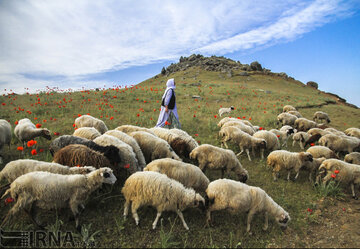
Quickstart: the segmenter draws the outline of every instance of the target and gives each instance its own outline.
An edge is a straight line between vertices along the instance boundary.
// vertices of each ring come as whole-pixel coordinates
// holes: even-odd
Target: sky
[[[227,0],[219,1],[211,0],[153,1],[109,0],[96,1],[84,0],[19,0],[15,1],[0,0],[0,92],[4,93],[10,90],[19,93],[52,87],[77,89],[137,84],[159,73],[162,68],[177,62],[181,56],[189,56],[194,53],[206,56],[214,55],[227,57],[245,64],[257,61],[273,72],[284,72],[302,82],[314,81],[318,83],[320,90],[334,93],[360,107],[360,4],[360,0]]]

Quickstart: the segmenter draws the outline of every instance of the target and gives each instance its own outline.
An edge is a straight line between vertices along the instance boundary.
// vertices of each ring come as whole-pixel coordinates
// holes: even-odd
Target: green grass
[[[225,210],[213,213],[214,227],[205,228],[205,214],[193,209],[185,210],[184,217],[190,229],[188,233],[174,212],[163,212],[161,226],[152,231],[152,223],[156,215],[156,210],[151,207],[143,207],[139,209],[140,225],[136,226],[131,216],[124,222],[122,218],[124,199],[121,193],[122,182],[118,181],[111,193],[107,194],[95,192],[90,198],[80,219],[86,230],[78,239],[87,243],[95,242],[98,247],[195,247],[221,248],[226,247],[266,247],[272,245],[282,247],[290,245],[273,219],[270,218],[268,231],[262,231],[263,219],[262,215],[256,215],[252,223],[253,236],[246,233],[246,214],[231,215]],[[204,72],[195,67],[169,76],[175,78],[178,110],[182,127],[201,144],[207,143],[220,146],[217,123],[221,120],[217,112],[220,107],[234,106],[236,108],[229,116],[250,120],[253,124],[269,129],[276,127],[276,116],[281,112],[284,105],[303,106],[320,105],[335,98],[303,85],[299,82],[274,76],[250,73],[248,77],[238,76],[230,78],[219,76],[220,72]],[[61,135],[74,133],[73,123],[79,114],[89,114],[104,121],[110,130],[124,124],[153,127],[158,119],[161,98],[167,78],[159,76],[147,80],[131,88],[116,88],[97,91],[61,92],[52,91],[29,95],[16,95],[0,96],[0,108],[1,118],[9,120],[14,129],[14,122],[26,117]],[[296,182],[286,180],[286,172],[280,172],[279,182],[273,182],[270,169],[265,166],[265,162],[256,157],[251,163],[244,154],[239,159],[250,175],[249,185],[261,187],[291,215],[290,230],[292,237],[301,238],[314,223],[308,220],[307,209],[312,207],[324,195],[321,190],[313,187],[308,180],[308,172],[301,172]],[[351,127],[357,127],[360,120],[360,110],[343,105],[333,104],[315,108],[303,108],[299,110],[305,117],[311,119],[314,112],[320,110],[327,112],[332,120],[331,126],[341,130]],[[6,145],[3,149],[4,163],[21,158],[30,158],[47,161],[53,161],[47,149],[51,141],[37,138],[38,143],[37,147],[38,155],[32,156],[28,147],[23,155],[15,149],[22,144],[13,136],[10,151]],[[74,223],[65,221],[72,213],[68,210],[62,210],[57,215],[52,211],[42,211],[42,219],[50,225],[62,231],[72,231],[76,233]],[[17,230],[29,230],[36,229],[26,214],[20,213],[6,229]],[[210,181],[220,178],[220,172],[206,171]],[[3,218],[12,205],[10,204],[0,210],[0,214]],[[349,189],[336,189],[335,197],[346,191],[348,199]],[[299,146],[292,148],[290,140],[288,150],[299,151]],[[295,245],[301,247],[305,244],[298,238]],[[238,153],[239,148],[231,144],[231,149]],[[199,95],[202,99],[194,100],[191,95]],[[191,84],[201,82],[201,86],[191,86]],[[59,219],[64,222],[58,226]]]

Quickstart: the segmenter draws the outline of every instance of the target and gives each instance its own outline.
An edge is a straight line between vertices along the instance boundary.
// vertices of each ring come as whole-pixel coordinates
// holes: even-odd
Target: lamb
[[[76,227],[78,231],[81,231],[81,227],[79,223],[79,206],[83,207],[84,203],[91,193],[100,187],[103,183],[110,184],[115,184],[116,178],[110,168],[101,168],[84,175],[77,174],[75,175],[64,175],[47,172],[31,172],[23,175],[15,179],[11,184],[9,188],[2,197],[3,198],[9,194],[16,202],[14,206],[12,207],[3,221],[1,227],[2,227],[16,214],[23,209],[25,209],[35,224],[42,228],[37,221],[37,208],[46,209],[57,209],[65,207],[69,207],[74,215]]]
[[[49,149],[53,157],[57,151],[66,146],[72,144],[81,144],[86,146],[93,150],[94,150],[103,154],[110,162],[113,165],[117,164],[121,162],[121,159],[118,148],[112,145],[107,146],[103,146],[99,145],[92,141],[88,139],[83,138],[70,135],[62,135],[51,142]]]
[[[186,223],[183,216],[182,211],[189,207],[200,207],[205,205],[205,199],[193,190],[194,189],[184,187],[182,184],[175,180],[169,178],[165,175],[157,172],[144,171],[142,172],[138,172],[130,176],[126,181],[122,190],[122,192],[125,198],[124,217],[126,219],[131,203],[131,209],[133,217],[137,226],[139,223],[139,217],[137,213],[137,209],[145,205],[151,205],[157,209],[157,215],[151,227],[155,229],[158,221],[163,211],[174,211],[177,213],[181,220],[185,229],[190,230]]]
[[[210,183],[206,191],[207,196],[205,197],[207,212],[206,214],[207,218],[207,225],[211,220],[211,212],[225,209],[232,213],[241,212],[248,212],[247,221],[247,227],[246,231],[251,234],[250,229],[252,219],[255,213],[264,213],[265,217],[265,222],[262,230],[267,230],[268,226],[268,214],[274,217],[276,221],[280,226],[281,229],[286,229],[290,219],[289,214],[279,205],[262,189],[258,187],[249,186],[249,185],[232,180],[226,179],[219,179]]]
[[[149,129],[153,132],[160,138],[163,139],[168,142],[171,147],[175,152],[175,153],[183,159],[189,159],[189,155],[192,149],[196,147],[197,145],[195,147],[190,145],[183,137],[183,136],[179,135],[174,132],[170,131],[173,129],[168,129],[159,127],[156,127]],[[195,143],[197,144],[196,140]]]
[[[104,134],[94,139],[94,142],[100,145],[104,146],[108,146],[113,145],[119,149],[119,154],[122,160],[118,167],[123,168],[127,169],[130,174],[136,172],[139,168],[138,160],[136,159],[136,155],[133,150],[131,146],[115,137],[105,134]]]
[[[123,132],[116,130],[110,130],[105,133],[107,135],[113,136],[117,138],[130,146],[131,146],[136,156],[137,161],[138,159],[138,164],[139,168],[136,170],[141,171],[142,171],[146,165],[145,159],[140,147],[139,146],[135,139],[129,135]]]
[[[310,153],[313,157],[314,158],[319,158],[323,157],[327,159],[332,158],[338,158],[336,154],[331,150],[327,147],[323,146],[313,146],[309,148],[306,152]]]
[[[244,151],[245,150],[248,156],[249,161],[251,161],[251,158],[249,153],[249,149],[253,149],[252,150],[254,156],[254,151],[257,149],[265,149],[266,147],[266,141],[263,139],[257,138],[250,135],[237,128],[236,126],[230,126],[228,127],[222,127],[220,131],[219,130],[219,135],[222,139],[221,143],[221,147],[222,147],[224,143],[227,149],[228,147],[226,143],[226,142],[231,140],[231,141],[239,146],[240,150],[240,152],[236,156],[240,156]]]
[[[84,138],[91,140],[93,140],[97,137],[101,135],[99,131],[93,127],[83,127],[76,129],[73,134],[73,136],[76,136]]]
[[[18,177],[27,173],[35,171],[43,171],[65,175],[76,174],[86,174],[91,172],[95,170],[95,168],[91,166],[77,167],[70,167],[55,163],[40,161],[29,159],[20,159],[7,163],[0,173],[0,182],[5,178],[10,183],[14,181]]]
[[[173,150],[168,143],[164,140],[147,132],[143,131],[136,131],[129,134],[137,141],[144,155],[147,164],[156,159],[165,158],[170,158],[181,161],[179,157]]]
[[[349,128],[345,130],[345,133],[346,135],[355,137],[360,138],[360,129],[358,128],[357,128],[351,127],[353,128]]]
[[[10,123],[6,120],[2,119],[0,119],[0,152],[1,152],[2,148],[6,143],[9,147],[9,151],[12,137],[11,127]],[[0,153],[0,163],[1,165],[3,162],[2,158],[3,158],[2,154]]]
[[[304,148],[306,142],[310,137],[308,133],[301,131],[299,131],[295,133],[292,138],[293,139],[293,143],[292,146],[294,147],[296,142],[298,142],[300,146],[301,149],[305,149]]]
[[[285,105],[283,108],[283,112],[296,111],[297,111],[296,108],[290,105]]]
[[[319,176],[326,174],[327,175],[323,178],[323,182],[324,186],[332,177],[336,181],[344,182],[345,183],[350,184],[352,192],[352,196],[355,200],[359,198],[355,195],[354,187],[354,185],[359,184],[360,184],[360,166],[355,164],[348,163],[337,159],[328,159],[323,162],[319,168]]]
[[[294,123],[294,125],[293,127],[299,131],[303,131],[305,132],[309,130],[318,126],[316,122],[309,120],[305,118],[297,118]]]
[[[325,123],[330,123],[331,121],[327,113],[320,111],[316,111],[313,116],[313,120],[316,122],[324,120],[327,122]]]
[[[282,168],[287,170],[288,172],[287,179],[289,182],[290,178],[290,173],[293,168],[296,173],[296,175],[294,179],[295,180],[296,180],[299,174],[299,172],[300,168],[304,166],[308,161],[311,162],[313,161],[313,157],[310,153],[306,152],[301,152],[299,153],[295,152],[291,152],[284,150],[278,150],[270,153],[267,158],[267,165],[273,168],[273,175],[274,181],[277,181],[277,175],[278,173]]]
[[[346,155],[345,154],[344,161],[349,163],[356,164],[360,165],[360,152],[354,152],[350,153]]]
[[[249,177],[247,170],[243,168],[243,167],[232,150],[224,149],[208,144],[203,144],[193,150],[190,154],[190,158],[197,161],[200,169],[205,173],[206,168],[213,169],[221,169],[221,178],[223,178],[226,170],[228,177],[231,171],[233,171],[241,182],[245,182]]]
[[[294,115],[284,112],[285,113],[280,113],[277,117],[278,122],[282,124],[283,125],[288,125],[293,126],[295,122],[298,117]]]
[[[225,123],[222,127],[222,128],[232,126],[236,127],[252,136],[255,132],[255,130],[251,127],[239,121],[229,121]]]
[[[287,113],[294,115],[298,118],[299,118],[303,117],[300,112],[296,111],[288,111]]]
[[[143,127],[136,126],[130,125],[121,125],[123,126],[118,126],[118,127],[114,129],[120,131],[121,131],[127,134],[130,134],[131,132],[140,131],[144,131],[149,133],[155,136],[156,136],[150,129]]]
[[[234,107],[232,106],[228,108],[220,108],[218,112],[220,116],[220,117],[224,114],[230,113],[233,109],[234,111]]]
[[[266,142],[266,146],[265,150],[263,147],[260,151],[261,155],[261,159],[264,159],[264,151],[271,151],[275,150],[280,149],[280,144],[279,140],[275,134],[269,131],[261,130],[260,130],[253,135],[253,137],[264,139]]]
[[[24,148],[26,142],[40,136],[46,138],[47,140],[51,140],[51,135],[49,130],[45,128],[36,128],[36,126],[28,119],[27,118],[19,120],[18,125],[15,127],[14,132],[15,136],[22,142]]]
[[[340,136],[333,134],[329,134],[322,136],[319,140],[319,144],[323,146],[325,146],[332,150],[338,154],[341,152],[345,152],[349,153],[360,150],[360,139],[354,137],[344,136]]]
[[[144,169],[144,171],[152,171],[161,173],[166,175],[170,178],[178,181],[188,188],[192,188],[198,191],[205,191],[207,187],[210,182],[206,176],[197,166],[172,159],[168,158],[158,159],[153,161],[147,165]]]
[[[105,123],[101,120],[96,118],[89,115],[83,115],[75,119],[75,126],[76,128],[87,127],[93,127],[98,130],[100,134],[104,134],[108,129]]]
[[[287,142],[290,136],[294,133],[294,129],[290,126],[288,125],[282,126],[280,130],[275,129],[271,129],[270,132],[272,132],[280,139],[278,140],[282,142],[282,144],[281,146],[283,146],[287,147]]]

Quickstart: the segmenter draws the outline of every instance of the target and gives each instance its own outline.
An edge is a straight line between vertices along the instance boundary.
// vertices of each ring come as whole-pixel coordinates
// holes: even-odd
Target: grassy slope
[[[95,237],[97,245],[112,247],[156,247],[160,246],[195,247],[234,247],[239,244],[243,247],[291,246],[306,246],[302,239],[310,225],[307,216],[307,208],[313,208],[319,198],[311,185],[307,182],[307,173],[302,172],[297,182],[286,182],[284,172],[277,184],[272,181],[270,170],[265,166],[265,162],[257,159],[250,162],[243,155],[240,160],[244,167],[248,169],[251,178],[246,183],[264,188],[270,196],[290,213],[292,219],[286,240],[276,224],[271,219],[267,233],[261,230],[263,222],[262,216],[256,216],[252,223],[253,236],[245,234],[245,214],[240,214],[233,216],[224,211],[214,212],[215,227],[204,228],[205,216],[197,210],[188,210],[183,213],[191,232],[185,231],[176,215],[172,212],[163,214],[163,229],[151,230],[151,224],[157,212],[151,207],[142,207],[139,212],[141,227],[136,227],[131,216],[125,223],[121,222],[123,207],[123,198],[120,192],[122,181],[118,182],[110,194],[96,193],[89,201],[81,219],[84,224],[92,224],[91,231],[102,231]],[[218,129],[217,124],[220,119],[216,111],[222,106],[227,107],[233,105],[236,109],[230,116],[250,119],[253,124],[269,129],[276,127],[276,115],[281,112],[283,105],[304,106],[318,105],[334,98],[295,81],[267,75],[236,76],[229,78],[217,72],[204,72],[197,68],[169,75],[176,79],[177,87],[176,91],[179,114],[183,129],[201,143],[220,144],[217,137]],[[109,129],[125,124],[130,124],[151,127],[155,125],[159,112],[160,101],[167,78],[160,76],[145,81],[131,89],[110,89],[98,91],[89,91],[70,93],[41,93],[37,96],[19,95],[0,97],[1,109],[1,118],[8,119],[13,125],[16,120],[26,117],[60,135],[73,133],[72,125],[78,114],[90,114],[105,121]],[[351,127],[357,127],[360,119],[360,110],[343,105],[333,104],[315,108],[308,108],[299,110],[305,117],[310,119],[316,110],[326,111],[332,119],[332,126],[341,130]],[[32,157],[28,149],[23,157],[16,149],[20,144],[14,136],[10,152],[6,146],[3,150],[6,162],[24,157],[52,161],[51,155],[46,150],[50,141],[39,139],[38,150],[42,148],[46,151]],[[25,214],[20,214],[8,228],[14,230],[35,229]],[[59,219],[64,221],[61,231],[74,231],[74,222],[67,222],[68,210],[59,211]],[[45,221],[53,223],[56,215],[52,212],[45,212]],[[206,172],[211,180],[219,178],[219,172]],[[2,218],[11,205],[1,209]],[[289,140],[289,150],[298,151],[298,147],[291,147]],[[202,96],[200,100],[193,99],[192,95]],[[232,146],[232,150],[238,151],[238,147]],[[166,237],[170,235],[170,239],[166,245]],[[201,86],[190,85],[200,82]]]

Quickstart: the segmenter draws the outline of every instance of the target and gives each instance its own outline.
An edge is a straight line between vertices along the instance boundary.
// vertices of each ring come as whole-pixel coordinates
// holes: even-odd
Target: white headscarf
[[[162,100],[165,96],[165,95],[169,89],[173,89],[174,90],[176,88],[174,78],[172,78],[168,80],[166,84],[167,87],[162,97]]]

